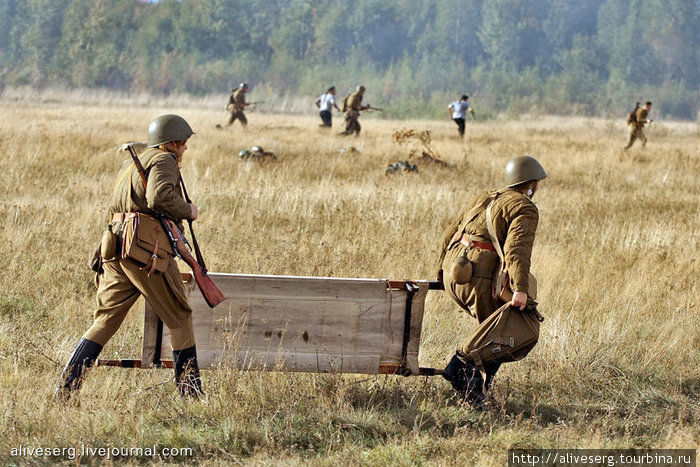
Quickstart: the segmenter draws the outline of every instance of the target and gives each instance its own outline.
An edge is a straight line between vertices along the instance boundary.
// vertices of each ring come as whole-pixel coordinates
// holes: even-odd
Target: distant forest
[[[388,108],[384,115],[401,118],[445,117],[447,104],[466,92],[480,117],[498,114],[542,113],[621,117],[639,100],[652,100],[658,116],[697,120],[700,101],[700,0],[159,0],[0,0],[0,90],[4,86],[99,88],[160,94],[183,93],[198,95],[229,92],[236,83],[247,81],[255,95],[316,96],[334,83],[341,97],[361,82],[367,87],[366,101]]]

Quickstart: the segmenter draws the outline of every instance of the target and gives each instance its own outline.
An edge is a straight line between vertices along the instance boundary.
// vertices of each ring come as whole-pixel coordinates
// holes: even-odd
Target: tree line
[[[676,118],[697,120],[700,100],[700,0],[159,0],[0,0],[0,84],[38,87],[101,88],[162,94],[182,92],[198,95],[227,92],[241,80],[277,95],[315,96],[332,84],[345,91],[364,83],[371,101],[386,108],[391,117],[445,117],[447,104],[466,92],[481,115],[530,112],[621,117],[639,100],[653,100],[656,113]]]

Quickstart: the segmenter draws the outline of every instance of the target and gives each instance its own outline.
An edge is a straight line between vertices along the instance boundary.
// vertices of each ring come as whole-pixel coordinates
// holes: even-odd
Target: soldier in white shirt
[[[320,126],[330,128],[332,125],[332,109],[334,106],[336,110],[340,111],[336,103],[335,99],[335,95],[336,91],[334,85],[327,90],[327,93],[323,94],[316,100],[316,104],[320,111],[320,116],[323,122]]]
[[[461,137],[463,137],[465,132],[465,120],[466,112],[469,111],[475,120],[475,115],[473,110],[468,100],[468,95],[462,95],[460,99],[448,105],[448,110],[452,119],[453,119],[458,126],[458,131]]]

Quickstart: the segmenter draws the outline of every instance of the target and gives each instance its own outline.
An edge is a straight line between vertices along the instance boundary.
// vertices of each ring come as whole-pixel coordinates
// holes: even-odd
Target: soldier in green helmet
[[[227,126],[232,125],[237,120],[239,120],[244,128],[247,126],[247,119],[243,111],[250,104],[246,102],[246,95],[248,91],[248,83],[240,83],[238,87],[233,89],[226,108],[230,113],[230,117]]]
[[[522,310],[527,304],[529,294],[533,294],[529,280],[532,249],[539,217],[538,210],[532,200],[540,181],[547,177],[544,169],[533,156],[523,155],[513,158],[507,165],[505,171],[505,187],[498,190],[482,192],[469,201],[444,234],[439,250],[438,278],[443,281],[447,293],[462,309],[468,312],[481,323],[502,305],[493,293],[493,279],[500,266],[500,259],[492,242],[487,225],[486,208],[492,203],[492,223],[502,249],[513,292],[512,305]],[[486,366],[486,381],[478,369],[466,357],[467,351],[465,343],[457,349],[443,375],[466,402],[477,403],[482,401],[500,365]],[[464,254],[470,264],[471,276],[465,283],[457,277],[455,262],[464,261]]]
[[[121,245],[128,214],[136,212],[151,215],[157,213],[176,222],[186,219],[195,220],[198,216],[197,205],[185,201],[181,189],[179,168],[190,137],[194,132],[181,116],[170,114],[161,116],[152,121],[148,129],[148,148],[139,157],[147,175],[147,182],[145,186],[133,161],[129,159],[120,170],[113,190],[107,221],[113,236],[104,236],[101,247],[103,268],[98,277],[97,304],[92,325],[83,335],[63,371],[56,393],[56,398],[67,399],[80,388],[86,368],[92,366],[103,348],[118,329],[135,301],[142,295],[170,331],[177,387],[183,396],[197,396],[202,393],[198,367],[192,319],[192,313],[178,266],[173,257],[167,257],[167,269],[163,272],[154,272],[122,254]],[[163,232],[161,242],[169,242]]]

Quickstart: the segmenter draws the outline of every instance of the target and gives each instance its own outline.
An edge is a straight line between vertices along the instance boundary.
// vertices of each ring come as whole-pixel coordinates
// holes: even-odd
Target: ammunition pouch
[[[97,274],[101,274],[103,271],[102,262],[103,264],[102,258],[100,253],[101,251],[101,245],[97,245],[97,247],[88,262],[88,266]]]
[[[117,254],[117,245],[118,241],[117,236],[113,233],[111,224],[110,223],[103,233],[100,245],[100,253],[103,261],[107,261],[114,260]]]
[[[146,214],[137,212],[135,213],[117,214],[123,218],[121,258],[130,259],[142,265],[148,272],[149,277],[152,273],[166,271],[174,253],[171,243],[160,221]]]

